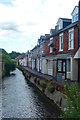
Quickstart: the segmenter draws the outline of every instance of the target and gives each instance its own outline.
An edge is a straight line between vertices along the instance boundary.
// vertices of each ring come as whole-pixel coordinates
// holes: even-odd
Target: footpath
[[[53,76],[41,73],[31,69],[27,67],[25,67],[23,66],[24,69],[29,72],[32,73],[32,74],[37,76],[46,80],[53,80],[54,79]]]

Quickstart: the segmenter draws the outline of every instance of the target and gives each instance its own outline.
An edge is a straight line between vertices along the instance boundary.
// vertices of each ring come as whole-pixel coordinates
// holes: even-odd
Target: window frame
[[[67,65],[67,73],[71,73],[71,60],[69,57],[66,61]],[[69,65],[68,60],[70,60],[70,64]],[[70,68],[68,68],[68,64],[69,66]],[[68,69],[69,69],[69,70],[68,71]]]
[[[66,73],[66,59],[57,59],[57,72],[60,73]],[[62,63],[61,67],[61,71],[58,71],[58,62],[61,61]],[[63,64],[65,61],[65,72],[63,69]]]
[[[74,49],[74,28],[73,28],[69,30],[69,49],[67,50],[71,50]],[[73,33],[73,39],[70,39],[70,33]],[[73,47],[71,47],[70,42],[73,41]]]
[[[54,52],[53,51],[53,47],[50,47],[50,53]]]
[[[63,47],[62,47],[63,45],[62,44],[63,44],[63,33],[62,33],[59,35],[59,51],[61,52],[61,51],[63,51]],[[62,47],[62,48],[61,47]]]

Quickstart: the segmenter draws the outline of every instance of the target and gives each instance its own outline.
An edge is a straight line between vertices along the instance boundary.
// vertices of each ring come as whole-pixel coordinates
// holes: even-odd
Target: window
[[[78,21],[78,12],[75,16],[75,20]]]
[[[69,49],[73,49],[74,45],[74,30],[72,29],[70,30],[69,31]]]
[[[53,47],[51,47],[50,45],[53,43],[53,37],[51,37],[50,40],[49,46],[50,46],[50,53],[54,52],[53,51]]]
[[[63,34],[60,34],[59,39],[59,51],[63,51]]]
[[[52,53],[53,49],[53,47],[50,47],[50,53]]]
[[[67,72],[71,72],[71,60],[69,58],[67,61]]]
[[[78,13],[74,15],[73,14],[72,21],[74,22],[78,21]]]
[[[66,71],[66,60],[62,59],[63,60],[59,60],[57,61],[58,67],[57,71],[63,73],[67,72]]]
[[[75,22],[75,16],[73,16],[73,22]]]
[[[62,70],[62,61],[60,60],[58,60],[58,72],[61,72]]]

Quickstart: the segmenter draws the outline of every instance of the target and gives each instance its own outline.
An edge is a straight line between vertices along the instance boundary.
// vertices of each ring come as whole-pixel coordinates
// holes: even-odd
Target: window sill
[[[52,54],[52,52],[48,52],[51,54]]]
[[[64,50],[59,50],[59,52],[62,52]]]
[[[75,48],[70,48],[67,50],[73,50]]]
[[[70,74],[72,73],[70,72],[66,72]]]

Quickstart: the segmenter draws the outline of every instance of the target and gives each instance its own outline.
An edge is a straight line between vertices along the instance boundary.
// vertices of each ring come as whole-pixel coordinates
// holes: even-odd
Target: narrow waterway
[[[29,83],[27,81],[20,70],[16,69],[14,72],[13,71],[9,77],[5,77],[2,82],[2,117],[5,118],[51,118],[58,117],[60,113],[60,112],[56,105],[55,104],[53,105],[41,94],[40,93],[38,90]]]

